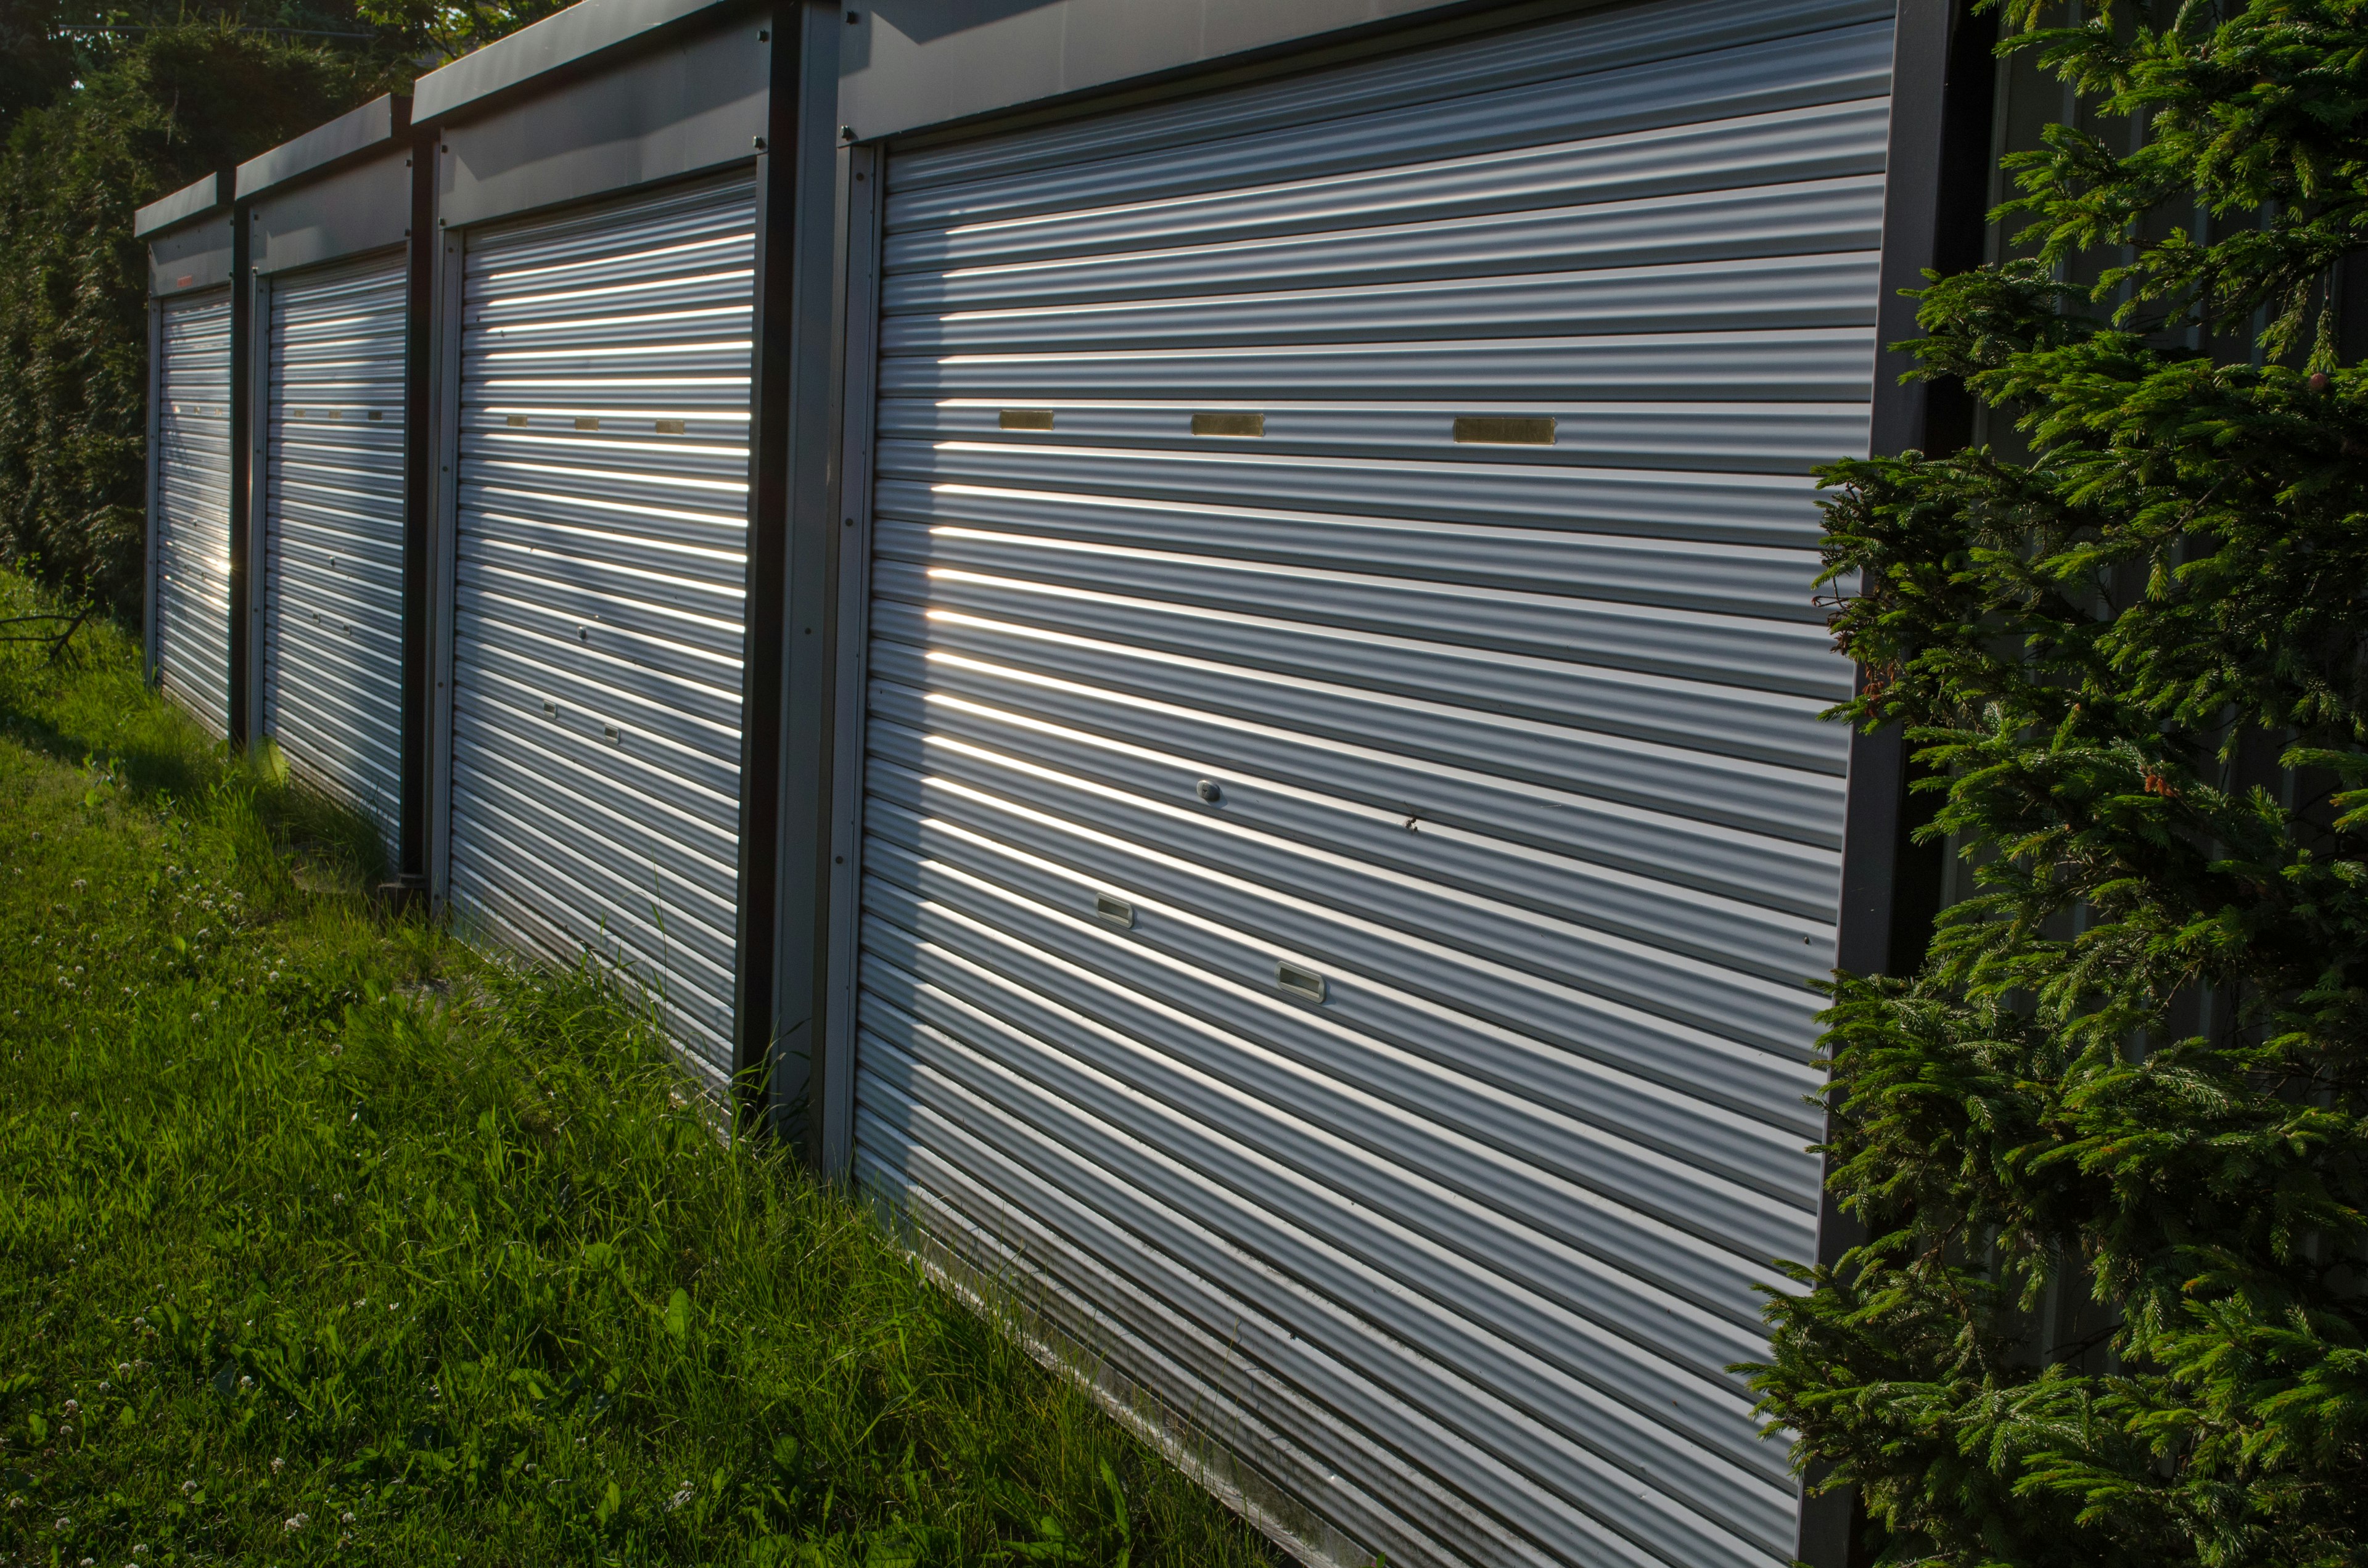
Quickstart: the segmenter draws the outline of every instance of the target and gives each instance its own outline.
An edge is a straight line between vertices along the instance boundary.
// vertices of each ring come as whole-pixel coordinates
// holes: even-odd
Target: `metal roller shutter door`
[[[229,701],[232,299],[228,289],[165,301],[161,307],[156,517],[151,522],[158,531],[156,610],[157,663],[162,688],[219,739],[228,734]]]
[[[1816,977],[1833,962],[1848,735],[1816,716],[1851,687],[1812,601],[1819,534],[1812,465],[1867,449],[1891,39],[1889,6],[1838,0],[1629,6],[1085,121],[891,157],[882,236],[854,1149],[858,1173],[955,1272],[1012,1277],[1125,1406],[1153,1396],[1188,1447],[1212,1436],[1214,1479],[1310,1554],[1397,1563],[1778,1564],[1791,1556],[1799,1506],[1783,1441],[1762,1440],[1735,1363],[1765,1354],[1759,1289],[1816,1245]]]
[[[401,255],[273,280],[270,288],[261,724],[299,778],[371,815],[392,854],[400,804],[404,504],[404,429],[407,267]]]
[[[586,948],[616,959],[664,996],[672,1028],[694,1063],[719,1085],[731,1067],[755,223],[753,182],[741,178],[468,238],[463,278],[448,891],[453,902],[511,937],[565,960]]]

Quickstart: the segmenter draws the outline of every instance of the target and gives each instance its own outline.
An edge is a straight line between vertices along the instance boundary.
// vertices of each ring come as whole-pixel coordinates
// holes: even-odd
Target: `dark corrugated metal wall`
[[[401,797],[404,504],[404,381],[408,276],[405,257],[398,254],[272,279],[269,288],[268,426],[261,483],[265,485],[261,732],[274,739],[297,776],[372,816],[388,853],[394,852]]]
[[[712,1084],[731,1070],[756,193],[746,176],[469,236],[462,302],[449,884],[452,903],[508,936],[565,959],[588,946],[662,991],[679,1042]]]
[[[163,689],[219,739],[228,734],[230,702],[230,522],[233,306],[226,289],[165,300],[160,304],[155,514],[151,524],[157,531],[156,661]]]
[[[1812,600],[1819,536],[1812,465],[1867,449],[1891,37],[1887,5],[1793,0],[1637,6],[1087,122],[890,158],[882,269],[856,1139],[858,1174],[972,1268],[1007,1275],[1085,1349],[1231,1450],[1218,1475],[1315,1553],[1396,1562],[1775,1564],[1793,1548],[1798,1488],[1728,1364],[1763,1355],[1759,1288],[1816,1244],[1816,977],[1832,964],[1848,734],[1816,716],[1850,688]]]

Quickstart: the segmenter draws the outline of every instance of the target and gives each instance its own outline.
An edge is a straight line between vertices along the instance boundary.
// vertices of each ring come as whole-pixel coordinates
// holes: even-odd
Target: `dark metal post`
[[[787,610],[787,505],[790,483],[788,426],[796,248],[792,235],[776,231],[794,222],[797,158],[794,100],[802,43],[792,6],[758,34],[769,52],[765,135],[756,160],[756,233],[751,379],[749,475],[734,976],[733,1091],[736,1129],[749,1132],[765,1125],[768,1114],[778,890],[781,726],[782,619]]]
[[[805,1115],[827,961],[829,803],[834,726],[836,571],[838,549],[838,391],[835,347],[836,181],[839,48],[846,29],[839,5],[803,0],[795,9],[802,33],[796,134],[795,292],[790,429],[793,483],[789,517],[789,607],[784,631],[782,769],[773,1097],[775,1121],[810,1164],[820,1156],[813,1116]]]
[[[1901,0],[1896,33],[1870,444],[1873,455],[1956,449],[1970,437],[1969,410],[1961,389],[1900,380],[1915,360],[1891,346],[1918,337],[1917,302],[1905,292],[1924,286],[1926,271],[1954,272],[1979,264],[1991,147],[1996,14],[1968,15],[1964,0]],[[1931,878],[1918,862],[1933,853],[1910,842],[1909,758],[1896,726],[1852,736],[1844,836],[1837,967],[1859,974],[1884,974],[1919,951],[1932,915]],[[1804,1498],[1796,1556],[1812,1568],[1851,1568],[1862,1556],[1855,1495],[1840,1489]],[[1829,1266],[1864,1237],[1862,1228],[1826,1194],[1821,1202],[1817,1261]]]
[[[742,1123],[802,1140],[823,940],[830,693],[829,579],[837,544],[828,527],[835,504],[830,357],[834,125],[840,14],[837,6],[791,0],[773,15],[767,141],[758,159],[757,324],[752,392],[751,524],[734,1062]]]
[[[271,361],[268,300],[271,283],[254,264],[254,230],[260,215],[249,208],[233,214],[240,240],[245,242],[233,279],[234,298],[245,308],[245,325],[233,330],[233,364],[246,369],[245,389],[234,401],[245,416],[245,438],[237,444],[247,460],[244,485],[233,476],[232,516],[233,558],[245,561],[245,608],[237,622],[247,630],[246,653],[232,654],[234,692],[232,713],[245,710],[245,722],[233,721],[233,732],[249,746],[263,739],[265,614],[270,592],[268,528],[269,390]]]
[[[427,391],[424,418],[428,448],[427,625],[428,674],[424,812],[430,900],[440,907],[450,896],[449,864],[455,577],[458,498],[454,469],[459,449],[460,352],[465,275],[462,235],[446,227],[440,183],[432,199],[438,210],[429,239],[432,254],[429,285]],[[437,131],[421,142],[421,155],[431,157],[431,182],[438,181],[450,152]]]

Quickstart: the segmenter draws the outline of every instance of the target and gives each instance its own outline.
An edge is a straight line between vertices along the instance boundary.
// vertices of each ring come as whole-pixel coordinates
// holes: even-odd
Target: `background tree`
[[[2368,239],[2368,6],[2360,0],[2191,0],[2176,8],[2089,5],[2068,27],[2039,0],[2010,0],[2008,49],[2031,49],[2095,111],[2144,128],[2136,152],[2064,125],[2013,166],[2030,259],[1936,282],[1920,298],[1922,373],[1962,379],[2014,445],[1839,465],[1829,472],[1827,561],[1849,597],[1834,630],[1868,674],[1852,721],[1902,723],[1943,800],[1935,824],[1974,868],[1975,895],[1949,910],[1913,979],[1839,978],[1826,1039],[1839,1096],[1828,1154],[1833,1189],[1872,1238],[1770,1309],[1775,1353],[1754,1375],[1767,1412],[1861,1494],[1883,1531],[1879,1561],[1960,1565],[2351,1564],[2368,1557],[2368,375],[2344,361],[2339,277]],[[2259,364],[2210,352],[2233,337],[2259,343]]]
[[[461,9],[388,0],[238,0],[221,6],[90,6],[75,0],[0,0],[0,562],[33,570],[51,585],[91,595],[119,615],[137,617],[144,557],[145,250],[131,233],[136,208],[216,169],[245,159],[385,91],[404,88],[419,71],[559,8],[559,0],[498,0]]]

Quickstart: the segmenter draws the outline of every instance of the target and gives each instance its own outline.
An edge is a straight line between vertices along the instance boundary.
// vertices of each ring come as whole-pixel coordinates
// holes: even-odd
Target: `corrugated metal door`
[[[157,512],[156,658],[162,688],[218,738],[227,736],[229,710],[231,418],[233,309],[228,289],[163,301],[156,394],[159,400],[155,497]]]
[[[1728,1365],[1764,1355],[1760,1290],[1816,1244],[1816,993],[1834,954],[1848,734],[1816,717],[1851,687],[1812,600],[1819,531],[1812,465],[1867,449],[1891,33],[1889,6],[1839,0],[1633,6],[1088,121],[890,157],[882,244],[855,1142],[858,1174],[966,1268],[1019,1276],[1125,1403],[1214,1436],[1218,1481],[1311,1552],[1395,1563],[1778,1564],[1795,1543],[1797,1485]]]
[[[463,280],[448,889],[452,900],[515,937],[565,958],[586,947],[620,960],[664,996],[679,1042],[718,1084],[731,1068],[754,252],[754,183],[743,177],[469,238]]]
[[[268,425],[265,453],[265,570],[263,576],[261,730],[279,745],[294,774],[372,815],[392,854],[400,809],[404,495],[404,434],[407,265],[399,254],[272,280],[269,292]]]

